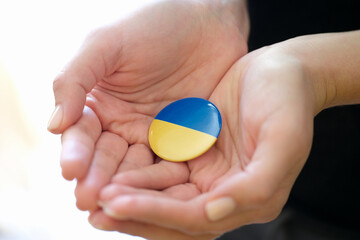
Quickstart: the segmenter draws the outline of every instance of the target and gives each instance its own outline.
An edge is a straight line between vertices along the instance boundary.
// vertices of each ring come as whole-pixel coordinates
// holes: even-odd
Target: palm
[[[193,198],[198,195],[209,191],[219,184],[224,179],[239,171],[244,165],[244,159],[238,155],[240,151],[238,143],[234,142],[234,138],[240,137],[232,135],[240,122],[235,122],[229,119],[238,114],[238,112],[235,105],[228,109],[223,108],[223,101],[225,97],[232,93],[235,89],[222,88],[228,83],[222,84],[218,84],[212,89],[195,88],[190,91],[182,91],[177,85],[169,88],[179,94],[174,98],[159,98],[155,100],[149,99],[145,102],[140,101],[134,102],[125,101],[120,97],[123,93],[113,91],[108,88],[104,88],[103,82],[88,95],[87,104],[95,113],[98,117],[101,123],[103,132],[102,135],[111,133],[116,135],[125,140],[130,147],[138,145],[144,146],[143,151],[139,152],[136,157],[132,157],[130,167],[128,161],[121,161],[114,171],[109,171],[105,174],[119,174],[113,178],[115,182],[138,187],[149,187],[141,184],[137,185],[129,182],[132,178],[127,175],[121,174],[125,171],[148,166],[158,162],[162,160],[152,154],[147,141],[148,129],[154,117],[164,106],[176,99],[190,96],[194,96],[208,98],[219,107],[224,119],[223,128],[216,145],[205,154],[193,160],[186,163],[173,163],[169,162],[163,163],[170,172],[174,172],[176,175],[166,175],[154,181],[156,183],[146,182],[151,184],[152,189],[160,190],[167,195],[182,199],[188,199]],[[109,152],[116,154],[116,149],[120,147],[117,141],[113,141],[105,147],[100,148],[103,152],[104,148]],[[159,88],[152,89],[156,92],[165,92]],[[82,181],[79,181],[78,187],[81,192]],[[147,96],[152,93],[143,93],[139,92],[136,94],[143,94]],[[84,199],[89,199],[86,193],[84,193]],[[158,176],[156,169],[152,174]],[[178,193],[181,188],[182,195],[178,195]],[[228,78],[224,78],[223,82],[227,82]],[[240,134],[239,130],[234,134]],[[102,159],[105,162],[110,160]],[[79,197],[81,202],[81,194]],[[97,176],[90,176],[94,178]]]
[[[96,32],[90,38],[93,42],[100,41],[105,48],[101,48],[100,55],[105,77],[99,81],[87,97],[87,106],[94,112],[92,117],[98,120],[86,120],[89,129],[97,129],[91,126],[92,122],[99,122],[101,126],[101,134],[92,139],[97,141],[93,156],[100,152],[107,152],[107,156],[118,155],[133,159],[131,164],[138,167],[152,164],[154,160],[150,158],[151,152],[147,147],[147,131],[154,116],[165,106],[172,101],[186,97],[196,97],[209,98],[219,83],[224,74],[237,59],[246,53],[246,44],[245,39],[234,22],[221,20],[217,14],[204,14],[204,10],[210,12],[205,6],[195,5],[191,7],[184,5],[194,3],[183,3],[171,2],[179,6],[167,6],[163,4],[154,5],[133,15],[117,24]],[[99,172],[90,167],[85,179],[81,173],[77,175],[80,180],[77,188],[78,206],[84,209],[92,209],[96,203],[94,198],[89,206],[89,190],[94,192],[90,195],[94,195],[118,169],[128,170],[134,167],[123,167],[130,162],[117,159],[121,164],[110,165],[113,169],[107,169],[103,177],[99,176]],[[138,152],[135,158],[129,153],[130,157],[126,157],[128,150],[120,151],[119,147],[124,140],[130,148],[137,148],[141,145],[142,151]],[[115,161],[111,159],[104,159],[100,166],[105,166],[107,161]],[[88,186],[97,181],[97,187]],[[98,166],[94,158],[92,165]],[[67,167],[63,165],[63,171],[67,172]],[[197,172],[195,164],[193,172]],[[102,177],[103,181],[95,180]],[[205,16],[200,19],[198,15]],[[167,8],[176,9],[171,11]]]
[[[255,151],[262,143],[264,137],[272,137],[277,143],[277,133],[288,130],[288,134],[293,136],[298,141],[294,150],[296,154],[294,161],[298,161],[290,171],[299,172],[305,160],[311,144],[311,113],[307,107],[309,102],[305,99],[301,90],[303,83],[302,75],[295,71],[296,65],[285,61],[282,75],[286,78],[280,77],[278,82],[263,83],[265,77],[279,70],[271,68],[271,63],[262,60],[257,56],[263,52],[259,51],[245,57],[234,65],[221,80],[212,93],[209,98],[220,110],[223,120],[223,127],[215,146],[201,156],[185,163],[174,163],[164,161],[151,167],[145,167],[146,171],[139,170],[120,173],[113,178],[113,182],[117,185],[117,190],[109,188],[114,193],[106,192],[106,198],[111,198],[118,194],[128,194],[134,191],[120,186],[124,185],[142,189],[162,190],[160,191],[146,192],[151,195],[159,195],[185,200],[189,200],[212,191],[235,175],[247,174],[247,167],[254,158]],[[285,199],[295,179],[293,174],[289,174],[276,191]],[[150,117],[148,123],[139,134],[147,137],[147,130],[152,119]],[[282,94],[273,99],[274,90]],[[293,128],[294,124],[300,126],[304,124],[303,128]],[[288,106],[282,107],[284,101],[288,101]],[[291,72],[292,78],[285,75]],[[291,89],[297,89],[293,92],[287,92]],[[153,161],[147,164],[153,165]]]
[[[263,154],[259,150],[265,139],[270,138],[274,142],[283,141],[281,137],[286,138],[297,139],[292,150],[293,164],[277,190],[277,197],[282,196],[285,200],[291,189],[296,177],[305,161],[311,146],[312,132],[312,117],[311,100],[302,69],[294,59],[287,59],[280,55],[270,53],[264,49],[260,49],[246,56],[235,64],[222,79],[210,97],[211,101],[219,108],[223,118],[223,129],[215,146],[211,151],[199,158],[189,162],[190,181],[196,184],[201,193],[212,191],[235,175],[248,174],[247,166],[258,157],[253,154]],[[289,149],[292,144],[288,143]],[[281,66],[279,69],[276,65]]]
[[[163,4],[152,6],[122,22],[119,26],[106,30],[105,37],[106,45],[115,52],[120,52],[121,58],[117,61],[105,62],[105,67],[109,72],[103,80],[99,82],[90,95],[93,100],[91,105],[95,110],[101,121],[104,130],[119,132],[123,137],[127,134],[108,124],[115,122],[123,125],[130,114],[136,114],[138,122],[130,123],[142,129],[147,127],[149,118],[153,117],[160,109],[170,102],[184,97],[193,96],[208,98],[214,90],[222,77],[235,60],[246,53],[246,44],[245,40],[234,23],[230,24],[224,22],[216,16],[208,17],[203,21],[191,19],[203,12],[205,6],[193,8],[176,3],[170,3],[178,6],[171,6],[172,11],[168,11],[169,6]],[[130,145],[137,141],[126,137],[125,138]],[[142,138],[144,132],[140,132],[137,138]],[[164,8],[168,9],[164,15]],[[162,12],[161,16],[156,12]],[[127,109],[123,113],[121,109]],[[122,45],[117,44],[120,40]],[[140,122],[140,126],[136,125]]]
[[[137,234],[138,230],[150,223],[150,230],[144,230],[144,236],[152,235],[152,230],[162,231],[164,235],[173,234],[180,234],[182,239],[184,233],[215,233],[215,235],[204,235],[192,239],[206,239],[216,236],[216,229],[220,232],[248,223],[273,219],[285,203],[291,188],[305,161],[311,145],[312,129],[312,97],[301,66],[296,60],[283,55],[280,48],[279,52],[264,49],[249,54],[235,63],[208,94],[208,98],[219,108],[223,119],[223,129],[215,146],[198,158],[185,163],[176,163],[164,161],[157,163],[152,154],[149,158],[150,150],[146,147],[146,152],[131,159],[139,164],[146,155],[150,160],[137,165],[123,168],[125,157],[119,167],[119,174],[114,171],[111,175],[113,183],[103,189],[100,195],[100,199],[107,214],[119,220],[133,220],[117,222],[105,216],[101,210],[92,213],[90,218],[92,222],[103,224],[108,229]],[[204,207],[209,198],[223,196],[221,192],[227,193],[235,191],[239,202],[238,211],[222,221],[211,223],[204,215]],[[139,115],[139,119],[148,119],[139,125],[136,135],[144,141],[151,119],[167,101],[160,101],[146,114]],[[148,104],[132,103],[137,105],[139,110],[147,109]],[[118,119],[121,123],[125,119],[118,114]],[[131,103],[120,101],[124,106]],[[130,225],[135,230],[127,230]],[[116,132],[120,135],[125,133]]]

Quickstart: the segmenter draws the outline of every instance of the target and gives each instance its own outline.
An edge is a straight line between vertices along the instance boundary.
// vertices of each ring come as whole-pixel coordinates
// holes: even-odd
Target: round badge
[[[214,104],[204,99],[198,98],[186,98],[173,102],[160,111],[151,124],[149,131],[149,143],[154,153],[163,159],[177,162],[191,160],[205,153],[216,141],[220,132],[222,123],[220,113]]]

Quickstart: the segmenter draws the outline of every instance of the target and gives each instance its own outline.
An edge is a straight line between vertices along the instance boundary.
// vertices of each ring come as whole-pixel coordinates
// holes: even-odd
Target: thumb
[[[277,214],[285,203],[292,186],[304,163],[309,152],[311,141],[311,132],[300,128],[296,121],[285,123],[279,120],[278,123],[270,124],[266,129],[265,126],[259,136],[256,149],[248,166],[244,169],[233,175],[213,190],[206,204],[205,210],[209,220],[213,221],[217,221],[230,215],[242,212],[255,210],[261,210],[265,216],[257,215],[258,220],[262,221],[269,216],[273,216]],[[266,206],[276,200],[275,205],[270,208],[271,212],[266,212]]]
[[[64,69],[56,78],[53,83],[53,88],[55,99],[55,109],[48,123],[48,130],[53,133],[61,133],[66,129],[77,121],[80,117],[86,101],[86,94],[90,92],[98,81],[103,78],[105,74],[106,65],[104,54],[106,55],[105,48],[100,45],[105,45],[101,38],[97,38],[91,37],[86,40],[76,56],[68,63]]]

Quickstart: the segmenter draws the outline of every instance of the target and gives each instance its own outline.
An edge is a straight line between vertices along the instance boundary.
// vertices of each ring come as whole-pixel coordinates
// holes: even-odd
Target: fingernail
[[[108,229],[103,225],[99,223],[94,223],[90,222],[91,225],[95,228],[99,230],[107,231]]]
[[[217,221],[229,215],[235,210],[236,206],[236,204],[234,200],[230,197],[224,197],[214,200],[213,200],[206,204],[206,208],[205,206],[207,216],[209,220],[213,221]]]
[[[49,121],[47,129],[50,131],[56,130],[60,125],[62,121],[63,117],[63,109],[61,105],[57,105]]]
[[[89,223],[95,228],[99,230],[102,230],[107,231],[108,229],[105,225],[100,222],[99,221],[96,217],[94,218],[89,218]]]
[[[121,215],[118,214],[113,211],[109,208],[108,207],[104,207],[103,210],[105,214],[106,215],[117,220],[128,220],[129,218],[125,216]]]
[[[105,203],[99,200],[97,203],[98,206],[102,208],[106,207],[105,206]]]

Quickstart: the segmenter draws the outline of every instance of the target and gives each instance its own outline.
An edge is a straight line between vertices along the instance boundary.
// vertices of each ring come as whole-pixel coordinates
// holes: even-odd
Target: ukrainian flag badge
[[[219,111],[214,104],[204,99],[198,98],[184,98],[170,104],[160,111],[151,124],[148,137],[150,146],[154,153],[163,159],[176,162],[191,160],[205,153],[216,141],[220,132],[222,123],[221,116]]]

